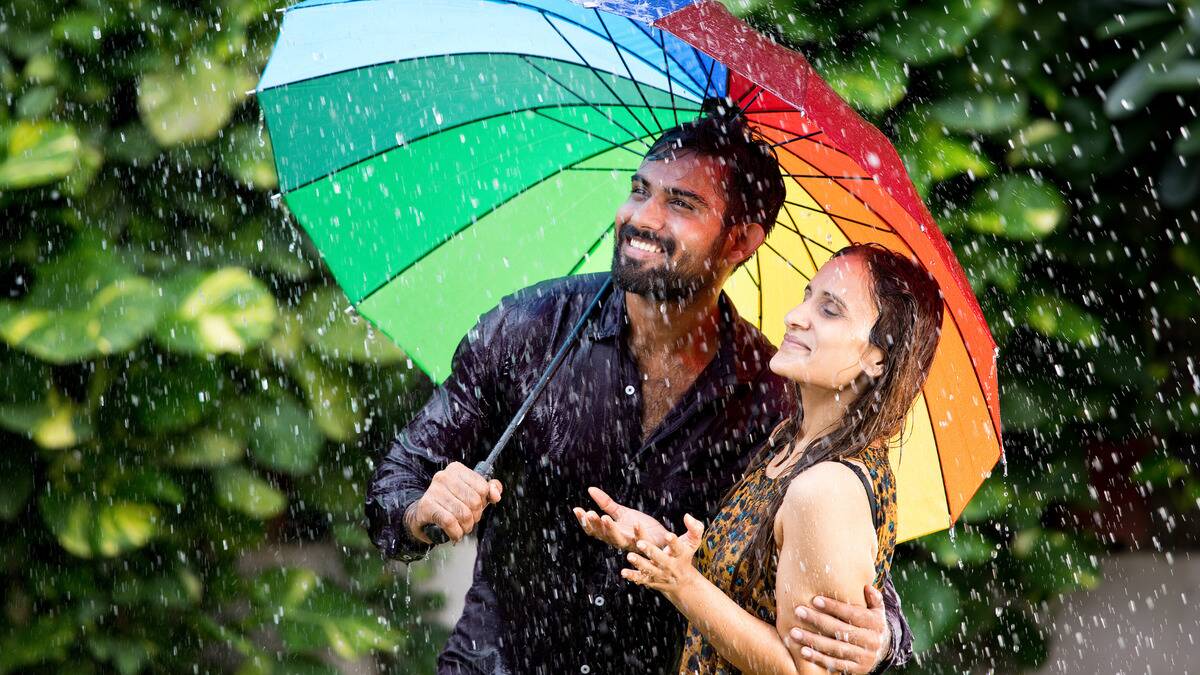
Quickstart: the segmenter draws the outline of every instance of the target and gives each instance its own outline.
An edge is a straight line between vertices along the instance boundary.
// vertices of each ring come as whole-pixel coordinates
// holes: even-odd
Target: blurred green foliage
[[[221,0],[197,3],[80,1],[62,4],[20,0],[0,6],[0,179],[0,446],[0,672],[171,672],[332,673],[337,661],[370,658],[427,672],[445,634],[424,616],[438,603],[382,562],[359,525],[371,449],[381,447],[429,393],[429,383],[398,349],[351,316],[308,245],[268,197],[277,184],[269,147],[250,90],[277,35],[276,1]]]
[[[426,673],[442,636],[420,616],[434,604],[378,560],[358,523],[371,449],[379,447],[427,396],[429,384],[396,348],[353,319],[304,238],[269,200],[276,174],[250,90],[275,39],[279,0],[77,0],[63,4],[13,0],[0,9],[0,248],[0,444],[0,672],[143,672],[148,671],[327,672],[333,659],[370,655]],[[891,137],[966,269],[999,343],[1007,467],[984,485],[955,530],[901,547],[894,572],[922,654],[912,672],[1030,669],[1046,659],[1048,611],[1062,594],[1098,585],[1100,560],[1120,543],[1088,528],[1100,506],[1088,478],[1109,460],[1095,448],[1151,448],[1127,475],[1149,500],[1173,514],[1194,513],[1200,493],[1195,437],[1200,431],[1200,392],[1196,392],[1200,169],[1197,62],[1200,10],[1194,1],[1119,0],[732,0],[729,4],[775,38],[803,50],[840,93]],[[245,564],[263,550],[326,552],[333,564],[295,555],[264,567]]]
[[[1200,230],[1196,215],[1200,200],[1200,60],[1200,2],[1175,0],[727,0],[724,4],[779,41],[802,50],[842,96],[893,139],[919,190],[963,263],[998,343],[1007,467],[987,481],[953,532],[929,536],[899,549],[894,572],[921,654],[909,672],[1010,671],[1038,667],[1047,657],[1049,619],[1063,594],[1099,585],[1102,556],[1133,546],[1195,546],[1196,538],[1176,528],[1176,517],[1194,518],[1200,499],[1200,458],[1196,453],[1200,295]],[[1121,532],[1119,523],[1096,527],[1104,508],[1092,483],[1113,475],[1134,485],[1145,502],[1123,506],[1159,514],[1147,533]]]

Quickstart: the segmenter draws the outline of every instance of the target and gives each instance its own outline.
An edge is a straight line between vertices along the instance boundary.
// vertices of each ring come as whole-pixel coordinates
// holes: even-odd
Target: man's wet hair
[[[667,160],[690,151],[719,160],[725,169],[722,181],[726,193],[725,226],[753,222],[760,223],[768,235],[785,200],[786,190],[777,157],[772,144],[750,128],[741,112],[727,99],[709,99],[699,117],[666,130],[656,139],[644,158],[651,161]]]

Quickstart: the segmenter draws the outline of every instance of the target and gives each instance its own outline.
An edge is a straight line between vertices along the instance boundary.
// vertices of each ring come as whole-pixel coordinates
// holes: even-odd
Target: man
[[[608,276],[590,275],[549,281],[518,292],[484,315],[458,346],[451,375],[391,446],[372,478],[366,505],[373,542],[389,557],[417,560],[432,547],[422,528],[436,524],[455,542],[474,530],[480,534],[479,552],[465,610],[439,661],[440,673],[652,673],[674,671],[683,624],[677,612],[658,595],[621,580],[622,555],[583,533],[570,509],[589,503],[589,485],[614,533],[632,528],[626,507],[649,514],[674,531],[686,512],[714,514],[726,490],[738,479],[752,451],[794,406],[783,380],[767,369],[774,348],[736,312],[720,289],[728,277],[763,242],[784,200],[784,182],[770,146],[750,136],[739,118],[720,114],[667,130],[652,146],[632,181],[630,197],[617,209],[612,291],[605,295],[561,367],[519,428],[489,481],[468,468],[484,457]],[[884,656],[882,667],[907,660],[909,636],[889,579],[888,611],[856,608],[827,600],[805,608],[809,628],[792,647],[797,656],[851,672],[867,672]]]

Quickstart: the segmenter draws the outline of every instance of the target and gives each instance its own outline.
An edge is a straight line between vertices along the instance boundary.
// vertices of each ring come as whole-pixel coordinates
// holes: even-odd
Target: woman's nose
[[[810,325],[807,306],[808,302],[802,302],[794,307],[784,316],[785,324],[788,328],[803,329],[807,329]]]

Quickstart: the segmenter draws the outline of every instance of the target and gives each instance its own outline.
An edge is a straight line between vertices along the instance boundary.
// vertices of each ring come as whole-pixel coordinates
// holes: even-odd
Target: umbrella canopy
[[[774,143],[787,181],[787,200],[769,239],[724,287],[741,314],[777,343],[783,337],[783,314],[800,301],[803,285],[834,252],[854,242],[876,242],[919,259],[939,282],[948,308],[931,375],[891,456],[898,480],[899,540],[950,527],[1001,455],[995,344],[958,262],[921,201],[890,142],[843,102],[801,56],[759,35],[712,0],[652,0],[592,2],[585,6],[559,0],[308,0],[287,10],[279,40],[256,92],[267,120],[284,198],[356,309],[402,346],[434,380],[445,379],[454,347],[480,314],[517,289],[553,277],[608,269],[612,256],[614,215],[645,152],[661,130],[698,116],[705,99],[731,99],[757,131]]]

